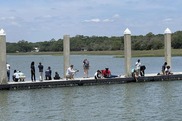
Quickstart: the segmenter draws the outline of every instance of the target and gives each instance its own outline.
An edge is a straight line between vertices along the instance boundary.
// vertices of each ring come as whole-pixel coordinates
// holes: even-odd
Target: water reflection
[[[166,81],[162,82],[157,82],[135,83],[124,84],[110,85],[90,86],[76,87],[68,87],[48,89],[23,90],[17,91],[2,91],[0,94],[0,105],[1,109],[0,114],[1,119],[5,121],[7,120],[11,121],[16,120],[36,120],[40,121],[49,120],[47,121],[57,120],[86,121],[115,120],[122,120],[129,121],[134,120],[138,121],[145,120],[151,121],[156,120],[181,120],[182,106],[181,107],[182,97],[182,89],[181,87],[182,81]]]
[[[181,112],[182,114],[182,91],[181,84],[182,86],[182,81],[163,81],[159,82],[134,83],[122,84],[105,85],[91,86],[69,87],[42,89],[27,90],[1,91],[0,96],[0,116],[2,121],[15,121],[19,120],[26,121],[56,121],[54,120],[63,121],[102,121],[100,120],[115,121],[121,120],[128,121],[146,121],[178,120],[182,119]],[[31,61],[34,60],[38,64],[41,60],[45,66],[51,66],[53,70],[59,70],[59,73],[62,73],[63,65],[62,61],[62,57],[58,56],[8,56],[8,60],[11,65],[12,69],[16,68],[21,70],[25,72],[29,78],[29,69]],[[82,59],[87,57],[90,61],[91,65],[90,73],[91,75],[95,72],[95,68],[103,68],[107,66],[111,69],[113,73],[123,73],[124,68],[123,64],[123,58],[114,58],[111,56],[71,56],[71,61],[78,69],[82,70]],[[143,64],[147,65],[147,69],[146,73],[151,73],[160,70],[163,62],[163,58],[160,57],[156,58],[140,58]],[[180,61],[181,57],[174,57],[172,61],[174,66],[172,66],[174,71],[180,71]],[[135,63],[138,58],[133,58],[131,63]],[[82,76],[83,73],[78,73],[77,77]],[[107,60],[107,63],[102,62]]]

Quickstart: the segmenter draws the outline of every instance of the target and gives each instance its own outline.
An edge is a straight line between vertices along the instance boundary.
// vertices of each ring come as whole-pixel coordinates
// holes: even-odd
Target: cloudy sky
[[[180,30],[182,30],[182,0],[0,0],[0,29],[2,28],[6,32],[7,38],[7,42],[17,42],[20,40],[25,40],[31,42],[47,41],[53,38],[58,39],[63,38],[63,35],[69,35],[72,37],[76,35],[80,35],[91,36],[95,35],[98,36],[123,36],[123,32],[128,27],[133,35],[145,35],[150,32],[157,34],[163,34],[166,28],[168,28],[173,32]]]

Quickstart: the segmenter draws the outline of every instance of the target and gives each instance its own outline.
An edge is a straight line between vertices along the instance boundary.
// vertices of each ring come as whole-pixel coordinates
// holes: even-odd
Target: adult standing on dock
[[[88,78],[88,71],[90,66],[89,63],[88,59],[84,59],[83,64],[84,76],[84,78]]]
[[[8,81],[10,81],[10,64],[7,63],[6,65],[7,67],[7,73]]]
[[[139,58],[135,64],[136,77],[137,76],[139,76],[140,72],[141,63]]]
[[[32,60],[31,64],[30,69],[31,67],[31,78],[32,82],[35,81],[36,81],[35,72],[34,60],[33,62]]]
[[[40,62],[38,66],[40,75],[39,80],[42,81],[43,81],[43,67],[44,67],[41,62]]]

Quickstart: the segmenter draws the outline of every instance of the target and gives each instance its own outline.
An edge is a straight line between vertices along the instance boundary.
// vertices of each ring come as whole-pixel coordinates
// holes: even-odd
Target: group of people
[[[116,75],[112,75],[110,70],[108,69],[110,68],[106,68],[103,70],[97,70],[95,74],[94,75],[95,79],[104,78],[114,78],[119,76]],[[70,68],[69,66],[66,72],[66,80],[70,79],[74,79],[74,76],[76,72],[78,72],[80,71],[72,68],[75,66],[71,65],[70,64]],[[84,59],[83,62],[83,66],[84,74],[83,78],[89,78],[88,73],[88,72],[90,65],[88,59]]]
[[[112,75],[110,70],[108,69],[110,68],[106,68],[103,70],[97,70],[95,74],[94,75],[95,80],[96,79],[105,78],[114,78],[119,76],[115,75]]]
[[[20,81],[24,81],[26,77],[23,72],[15,70],[14,71],[14,72],[12,76],[13,81],[17,82]],[[36,62],[32,61],[30,66],[31,72],[31,79],[32,83],[34,81],[36,81],[35,70],[35,63]],[[39,80],[42,81],[44,80],[43,74],[44,68],[44,67],[41,62],[40,62],[38,66],[39,72]],[[53,80],[52,79],[52,71],[50,66],[46,69],[45,74],[45,80]],[[6,65],[7,69],[7,78],[9,82],[10,80],[10,64],[7,63]],[[54,80],[61,79],[61,78],[58,73],[59,72],[55,72]]]
[[[74,76],[76,72],[79,72],[79,70],[75,69],[73,69],[73,65],[70,65],[70,68],[69,66],[66,72],[66,80],[69,79],[74,79]],[[83,66],[84,74],[83,78],[89,78],[88,73],[88,71],[90,67],[89,60],[88,59],[84,59],[83,62]]]
[[[163,62],[165,63],[162,65],[162,74],[165,75],[172,75],[173,73],[172,74],[171,69],[169,65],[167,65],[167,62]],[[159,75],[159,74],[158,73],[158,75]]]
[[[145,65],[142,65],[140,60],[139,58],[135,64],[135,68],[133,69],[132,70],[132,77],[133,77],[137,80],[138,77],[141,76],[145,76],[145,69],[146,69]]]
[[[17,82],[20,81],[24,81],[26,77],[27,76],[23,75],[25,74],[20,71],[14,70],[14,72],[12,76],[13,81]],[[9,82],[10,80],[10,64],[8,63],[6,63],[7,71],[7,78]]]
[[[145,69],[146,69],[145,65],[142,65],[140,61],[140,59],[139,58],[135,64],[135,69],[132,69],[132,76],[136,79],[140,76],[145,76]],[[110,68],[106,68],[103,70],[97,70],[94,75],[95,80],[96,79],[105,78],[114,78],[119,76],[117,75],[112,75],[110,70],[108,69]],[[74,76],[76,72],[78,72],[80,71],[72,68],[75,66],[71,65],[67,68],[66,75],[66,80],[70,79],[74,79]],[[20,71],[14,70],[13,79],[15,82],[19,80],[22,81],[24,81],[25,77],[25,75]],[[88,73],[88,69],[89,71],[90,65],[88,59],[84,59],[83,62],[83,66],[84,74],[83,78],[89,78]],[[174,73],[171,73],[170,66],[167,65],[167,62],[165,62],[162,67],[162,75],[170,75]],[[35,63],[36,62],[32,61],[30,66],[31,72],[31,78],[32,82],[35,81],[36,81],[35,70]],[[49,65],[45,72],[45,80],[53,80],[52,79],[52,71],[50,66]],[[38,66],[39,72],[39,80],[42,81],[44,80],[43,74],[44,68],[44,67],[40,61]],[[10,64],[7,63],[7,73],[8,81],[10,81]],[[62,79],[61,78],[58,73],[59,72],[55,72],[54,80],[58,79]],[[158,73],[158,75],[161,75],[161,73]]]
[[[34,61],[32,61],[30,66],[31,72],[31,79],[33,81],[31,82],[36,81],[35,71],[35,67],[34,63],[35,65]],[[50,66],[49,65],[45,72],[45,80],[52,80],[52,71]],[[40,61],[38,66],[39,72],[39,80],[42,81],[43,81],[43,73],[44,67]],[[58,73],[59,72],[55,72],[54,80],[55,79],[56,80],[57,79],[61,79],[61,78]]]
[[[140,61],[140,60],[139,58],[135,64],[135,69],[132,69],[132,75],[137,81],[137,77],[141,76],[145,76],[145,69],[146,69],[145,65],[142,65]],[[169,65],[167,65],[167,62],[163,62],[165,63],[162,65],[161,73],[156,74],[159,75],[172,75],[173,73],[172,74],[171,69]]]

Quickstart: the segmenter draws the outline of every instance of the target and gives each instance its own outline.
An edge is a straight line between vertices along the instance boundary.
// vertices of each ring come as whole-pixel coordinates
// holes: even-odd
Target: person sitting
[[[25,74],[20,71],[18,71],[14,70],[14,73],[12,77],[13,79],[13,81],[18,82],[20,80],[21,81],[25,81],[23,80],[27,77],[24,75]]]
[[[49,66],[47,70],[45,72],[45,80],[52,80],[51,74],[52,72],[50,66]]]
[[[25,76],[23,72],[19,71],[18,72],[19,76],[19,80],[22,81],[24,81],[26,76]]]
[[[171,73],[171,71],[170,66],[167,66],[165,70],[165,75],[172,75],[174,73]]]
[[[14,82],[18,82],[19,78],[19,76],[16,70],[14,70],[14,73],[12,77]]]
[[[95,79],[99,79],[102,78],[102,72],[100,70],[96,70],[98,71],[94,74]]]
[[[136,80],[134,81],[138,82],[138,77],[137,73],[135,69],[132,69],[132,77]]]
[[[109,68],[105,68],[105,70],[102,70],[102,73],[103,77],[108,78],[112,77],[111,76],[111,70],[110,72]]]
[[[66,76],[66,80],[70,79],[74,79],[74,76],[76,72],[79,72],[79,70],[75,70],[73,69],[73,65],[69,65],[71,66],[67,69]]]
[[[110,72],[109,68],[105,68],[105,70],[101,70],[102,72],[102,76],[105,78],[114,78],[119,76],[113,75],[111,75],[111,70]]]
[[[56,80],[60,79],[60,77],[58,73],[59,72],[55,72],[54,80],[55,79]]]

